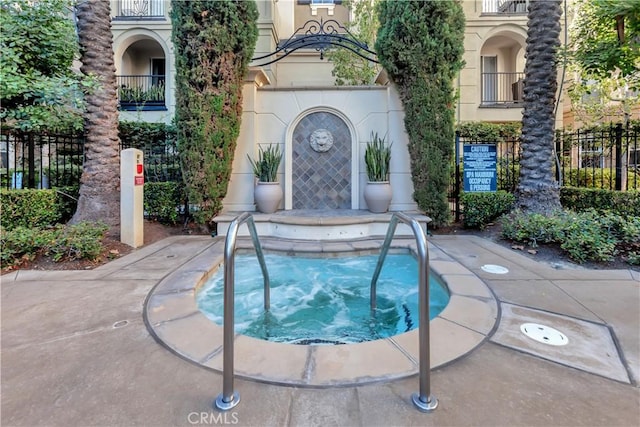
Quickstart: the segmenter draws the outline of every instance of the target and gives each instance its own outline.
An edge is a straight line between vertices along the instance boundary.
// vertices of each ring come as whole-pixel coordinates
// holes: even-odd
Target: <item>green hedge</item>
[[[609,189],[615,187],[615,172],[610,169],[602,168],[597,168],[593,169],[589,168],[581,169],[573,169],[569,170],[565,167],[563,179],[564,178],[563,186],[594,188],[602,188]],[[632,187],[634,182],[640,182],[640,176],[632,170],[628,170],[627,175],[627,181]]]
[[[0,214],[1,226],[6,230],[11,230],[18,227],[33,228],[44,228],[67,222],[76,210],[78,194],[78,187],[69,186],[51,189],[0,190],[0,203],[2,210]],[[186,196],[182,184],[177,182],[146,182],[144,188],[144,210],[147,218],[166,224],[176,224],[180,219],[180,209],[184,205]]]
[[[640,191],[628,191],[624,192],[612,190],[586,188],[566,187],[562,187],[560,191],[561,204],[564,208],[579,212],[591,209],[595,209],[600,212],[606,211],[616,213],[622,216],[640,216]]]
[[[476,228],[483,229],[489,223],[503,214],[507,213],[513,208],[515,201],[514,195],[505,191],[499,191],[495,192],[463,193],[461,199],[464,228]]]
[[[593,209],[588,209],[582,212],[562,211],[553,216],[547,216],[539,214],[526,214],[519,211],[513,212],[501,219],[503,238],[520,242],[525,242],[535,247],[539,244],[552,243],[557,244],[574,260],[580,263],[588,261],[601,262],[610,262],[617,254],[628,263],[634,265],[640,264],[640,216],[624,216],[611,212],[600,212]]]
[[[11,230],[0,229],[0,268],[9,269],[20,265],[26,261],[34,260],[38,255],[49,257],[55,262],[70,260],[88,259],[93,260],[99,257],[103,249],[102,240],[108,228],[107,225],[82,222],[71,226],[59,225],[44,228],[19,226]]]
[[[452,83],[463,65],[465,16],[460,2],[453,0],[434,1],[381,1],[376,4],[380,24],[375,45],[380,63],[396,86],[404,108],[404,122],[407,135],[412,179],[414,190],[413,197],[419,209],[432,218],[434,227],[450,223],[450,208],[446,197],[450,174],[449,166],[453,158],[455,90]]]
[[[467,122],[457,125],[457,130],[462,138],[468,139],[473,141],[494,142],[501,142],[512,139],[519,138],[522,126],[521,122],[517,122],[495,123],[478,121],[480,122]]]
[[[3,207],[0,215],[0,224],[4,229],[9,230],[19,227],[33,228],[51,226],[60,222],[63,216],[59,209],[60,203],[58,193],[54,190],[39,190],[35,189],[13,190],[8,190],[2,189],[0,192],[0,205]]]
[[[180,208],[184,205],[186,197],[183,184],[176,182],[147,182],[144,188],[144,209],[146,217],[167,224],[174,224],[178,222],[180,218]]]

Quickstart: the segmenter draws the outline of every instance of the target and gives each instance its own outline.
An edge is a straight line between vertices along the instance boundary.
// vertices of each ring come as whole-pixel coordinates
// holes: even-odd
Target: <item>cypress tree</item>
[[[446,224],[451,219],[447,198],[454,141],[454,79],[463,65],[462,61],[465,19],[459,0],[408,0],[404,1],[380,1],[378,8],[380,25],[376,42],[376,50],[379,60],[397,87],[405,112],[405,129],[408,135],[412,177],[414,188],[414,198],[419,208],[431,217],[435,226]]]
[[[175,50],[176,82],[176,124],[183,178],[190,203],[200,206],[194,218],[200,224],[209,224],[222,207],[222,200],[226,194],[241,120],[243,79],[256,44],[258,11],[254,0],[173,0],[171,16],[173,29],[172,38]]]

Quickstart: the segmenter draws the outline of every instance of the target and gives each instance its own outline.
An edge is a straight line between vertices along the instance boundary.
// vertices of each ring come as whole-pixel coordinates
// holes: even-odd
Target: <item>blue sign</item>
[[[497,152],[495,144],[464,144],[463,149],[463,156],[464,170],[463,179],[465,192],[495,192],[497,189],[497,172],[496,168],[497,162]]]

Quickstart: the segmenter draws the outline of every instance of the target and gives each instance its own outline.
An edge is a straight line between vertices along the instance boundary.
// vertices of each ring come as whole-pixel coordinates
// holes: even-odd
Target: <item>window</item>
[[[579,151],[580,168],[600,168],[604,167],[603,145],[601,141],[597,141],[595,137],[591,134],[587,134],[580,140]]]
[[[492,104],[498,101],[497,66],[497,56],[482,56],[481,66],[482,68],[481,72],[482,80],[482,104]]]
[[[151,58],[151,74],[152,80],[151,85],[153,86],[164,85],[165,77],[165,62],[166,64],[165,58]]]
[[[629,167],[640,168],[640,148],[630,148],[629,151],[629,158],[628,165]]]
[[[316,16],[318,12],[318,9],[323,9],[321,8],[327,9],[328,15],[334,15],[334,11],[335,5],[338,5],[342,3],[342,0],[298,0],[298,4],[306,4],[310,5],[311,11],[311,15]]]

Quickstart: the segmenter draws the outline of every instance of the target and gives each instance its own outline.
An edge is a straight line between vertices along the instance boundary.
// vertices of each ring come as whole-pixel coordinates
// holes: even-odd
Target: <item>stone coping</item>
[[[237,334],[234,343],[235,376],[270,383],[306,387],[346,386],[397,379],[417,374],[419,369],[418,329],[388,338],[353,344],[331,345],[300,345],[271,342]],[[223,327],[212,322],[198,310],[195,297],[199,287],[204,284],[222,262],[224,241],[219,241],[162,280],[147,296],[144,309],[144,321],[153,337],[176,354],[198,365],[221,372],[223,365]],[[430,263],[431,271],[440,277],[450,291],[450,302],[440,314],[430,322],[431,369],[446,365],[469,353],[487,339],[495,330],[499,312],[497,303],[492,293],[480,278],[429,243]],[[381,240],[364,239],[347,242],[324,242],[286,241],[279,239],[264,239],[263,249],[291,252],[332,254],[350,252],[358,254],[380,250]],[[416,251],[414,239],[394,239],[391,248],[395,251]],[[238,249],[252,249],[250,239],[238,238]]]

